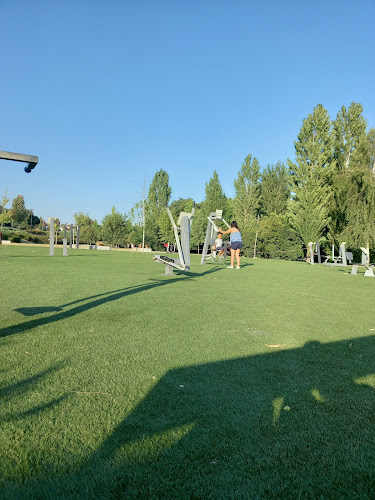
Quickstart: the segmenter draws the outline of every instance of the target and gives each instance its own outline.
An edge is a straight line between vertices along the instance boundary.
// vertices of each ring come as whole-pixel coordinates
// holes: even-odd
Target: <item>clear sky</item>
[[[141,197],[144,178],[147,186],[161,167],[169,173],[173,199],[190,196],[198,202],[203,200],[205,184],[216,168],[226,196],[234,196],[233,183],[244,159],[249,153],[258,158],[262,167],[294,157],[294,144],[303,120],[320,102],[334,119],[341,106],[355,101],[362,104],[369,128],[375,126],[375,0],[257,0],[0,0],[0,69],[0,150],[37,155],[40,162],[32,173],[26,174],[21,163],[0,161],[0,197],[6,188],[11,199],[20,194],[24,195],[26,206],[45,219],[52,215],[64,222],[73,221],[73,213],[83,211],[100,222],[114,204],[119,212],[128,212]]]

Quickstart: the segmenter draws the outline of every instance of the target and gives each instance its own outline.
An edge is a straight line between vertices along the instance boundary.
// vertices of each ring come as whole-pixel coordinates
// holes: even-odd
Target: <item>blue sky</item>
[[[362,103],[369,128],[375,126],[374,84],[375,80],[375,2],[371,0],[282,1],[140,0],[43,0],[0,0],[1,31],[0,114],[0,150],[39,155],[39,163],[31,174],[24,173],[22,164],[0,161],[0,197],[7,188],[9,197],[24,194],[26,206],[44,218],[55,216],[63,222],[72,222],[74,213],[82,211],[101,221],[114,204],[120,212],[128,212],[141,197],[144,178],[147,186],[161,167],[169,173],[173,199],[192,196],[197,202],[203,200],[205,185],[216,168],[226,196],[234,196],[233,182],[247,153],[257,157],[262,167],[294,157],[294,142],[304,119],[320,102],[334,119],[341,106],[353,101]]]

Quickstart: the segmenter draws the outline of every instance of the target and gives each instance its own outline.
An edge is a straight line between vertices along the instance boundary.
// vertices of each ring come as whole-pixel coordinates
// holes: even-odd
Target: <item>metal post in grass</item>
[[[49,255],[52,256],[54,256],[54,219],[55,218],[51,217],[49,218],[48,219],[49,231],[50,251]]]
[[[317,256],[318,260],[318,263],[321,264],[321,257],[320,244],[318,241],[315,243]]]
[[[69,246],[71,250],[72,248],[72,230],[73,232],[72,224],[70,224],[70,228],[69,235],[70,235],[69,242]]]
[[[76,249],[79,249],[79,245],[80,229],[81,225],[77,225],[76,241]]]
[[[310,264],[313,265],[314,265],[314,257],[313,244],[314,243],[310,242],[308,244],[310,255]]]
[[[342,242],[342,244],[340,246],[340,254],[342,259],[342,263],[345,267],[347,264],[346,250],[345,248],[346,242]]]
[[[63,232],[63,256],[68,256],[67,249],[67,233],[66,224],[62,224]]]

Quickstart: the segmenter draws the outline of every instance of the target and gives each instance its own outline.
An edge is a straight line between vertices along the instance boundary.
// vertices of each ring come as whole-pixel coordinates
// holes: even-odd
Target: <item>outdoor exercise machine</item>
[[[177,224],[175,223],[169,207],[167,205],[166,209],[173,228],[178,251],[179,259],[176,259],[160,255],[155,255],[152,259],[165,265],[165,272],[164,274],[169,276],[173,275],[173,269],[176,269],[184,271],[189,271],[190,267],[190,234],[192,222],[195,210],[195,206],[194,205],[191,212],[181,212],[178,219]]]
[[[353,253],[346,250],[345,245],[346,247],[346,242],[342,242],[339,248],[339,255],[335,257],[335,247],[336,246],[332,245],[332,255],[330,256],[326,256],[325,262],[323,264],[333,267],[339,266],[340,267],[344,267],[352,263],[353,259]],[[333,262],[329,262],[330,259]]]
[[[205,240],[203,248],[201,260],[201,264],[206,264],[207,261],[216,259],[216,252],[211,252],[209,255],[208,252],[209,248],[214,245],[219,229],[216,224],[217,221],[221,221],[229,228],[230,228],[229,224],[222,218],[222,210],[216,210],[215,212],[211,212],[207,218],[208,220],[207,228],[206,233]],[[227,252],[228,245],[226,245],[226,250]]]
[[[54,244],[55,230],[54,226],[55,222],[55,218],[51,217],[48,220],[49,233],[50,251],[49,255],[54,257]],[[67,240],[67,224],[63,224],[61,225],[63,232],[63,256],[68,256],[67,247],[68,249]],[[70,236],[70,248],[73,248],[74,242],[74,225],[70,224],[69,226]],[[74,248],[79,249],[80,225],[76,225],[77,230],[76,235],[76,244]]]
[[[25,166],[24,171],[27,173],[29,173],[34,169],[38,162],[38,157],[36,156],[22,154],[3,151],[0,151],[0,159],[1,159],[20,162],[27,163],[27,166]]]
[[[358,273],[358,267],[363,265],[366,269],[364,276],[371,277],[375,277],[374,270],[374,265],[370,265],[370,254],[369,249],[363,248],[365,247],[360,247],[362,252],[361,264],[358,264],[354,263],[352,267],[351,275],[357,275]]]

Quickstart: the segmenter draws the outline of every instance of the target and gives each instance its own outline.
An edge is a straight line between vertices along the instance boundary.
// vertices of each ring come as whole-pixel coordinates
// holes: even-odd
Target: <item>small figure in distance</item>
[[[234,261],[236,257],[237,267],[235,268],[240,269],[240,251],[242,248],[242,238],[240,230],[236,221],[232,221],[231,226],[228,230],[224,231],[220,227],[218,231],[224,234],[230,234],[230,241],[231,247],[230,245],[231,257],[231,265],[227,268],[234,268]]]
[[[222,234],[220,233],[218,233],[215,242],[213,250],[219,252],[218,257],[219,255],[219,260],[221,263],[224,259],[224,254],[225,250],[223,245]]]

